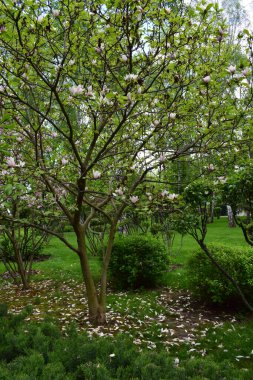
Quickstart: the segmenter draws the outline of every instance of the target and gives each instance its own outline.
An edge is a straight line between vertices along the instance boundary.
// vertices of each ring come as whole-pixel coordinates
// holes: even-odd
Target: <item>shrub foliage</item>
[[[136,235],[124,236],[118,236],[114,243],[112,251],[112,256],[110,266],[110,275],[114,285],[120,289],[134,289],[142,287],[147,288],[155,287],[158,283],[162,273],[168,267],[169,261],[164,244],[159,240],[151,235],[135,234]]]
[[[191,289],[195,294],[199,296],[204,300],[211,300],[213,303],[224,304],[230,301],[234,301],[239,302],[240,298],[237,294],[236,289],[212,263],[208,257],[202,251],[197,253],[189,260],[187,270]],[[209,248],[211,254],[217,261],[237,282],[247,299],[253,301],[253,253],[252,249],[238,248],[234,248],[223,246],[210,245]]]

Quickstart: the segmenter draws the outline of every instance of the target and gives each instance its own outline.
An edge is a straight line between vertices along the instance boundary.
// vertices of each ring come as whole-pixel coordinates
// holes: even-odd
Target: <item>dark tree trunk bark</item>
[[[90,268],[88,260],[88,256],[86,247],[85,236],[83,231],[78,231],[77,235],[77,239],[79,252],[79,257],[84,281],[86,289],[88,303],[89,317],[90,322],[94,325],[102,325],[106,323],[106,313],[105,306],[99,302],[99,299],[96,288]]]

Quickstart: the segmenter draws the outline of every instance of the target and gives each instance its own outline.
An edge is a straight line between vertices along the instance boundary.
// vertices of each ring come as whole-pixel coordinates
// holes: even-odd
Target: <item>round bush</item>
[[[200,251],[195,254],[189,261],[187,266],[187,270],[190,287],[193,292],[201,298],[218,304],[224,304],[230,301],[240,302],[240,297],[232,283],[216,268],[205,254],[204,252]],[[235,279],[248,300],[252,302],[253,300],[253,250],[249,248],[233,248],[225,246],[212,245],[208,247],[211,254],[222,267]]]
[[[169,261],[164,244],[156,238],[150,235],[135,234],[135,235],[117,237],[112,248],[112,256],[109,269],[110,276],[113,283],[118,289],[134,289],[142,287],[147,288],[151,288],[155,286],[159,283],[159,279],[163,271],[167,269]]]

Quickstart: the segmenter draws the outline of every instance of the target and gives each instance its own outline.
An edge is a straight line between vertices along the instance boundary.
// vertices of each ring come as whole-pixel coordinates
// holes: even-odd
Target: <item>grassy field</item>
[[[18,313],[26,306],[32,307],[32,311],[26,319],[28,323],[32,320],[41,321],[48,316],[61,326],[62,331],[66,331],[71,324],[75,321],[78,331],[85,331],[90,338],[99,339],[104,336],[116,337],[120,334],[127,336],[132,340],[135,346],[145,350],[160,352],[166,352],[185,366],[192,361],[205,359],[205,363],[210,363],[210,370],[218,372],[212,376],[207,374],[201,377],[201,371],[195,373],[195,377],[186,377],[178,375],[178,379],[194,378],[199,380],[206,379],[253,379],[253,322],[251,316],[233,315],[219,311],[207,310],[197,303],[187,291],[187,279],[184,265],[198,247],[195,241],[189,235],[182,238],[178,235],[175,239],[171,255],[174,270],[166,273],[162,279],[163,287],[154,291],[118,292],[109,291],[108,300],[108,325],[100,328],[93,328],[89,323],[87,317],[87,306],[78,257],[55,238],[51,239],[50,243],[45,249],[45,253],[51,255],[50,260],[35,263],[33,268],[40,272],[34,276],[31,290],[23,292],[3,280],[0,284],[0,304],[4,302],[8,304],[10,311]],[[230,229],[227,225],[227,219],[222,218],[209,225],[207,243],[216,243],[232,246],[247,246],[239,228]],[[100,262],[98,257],[89,257],[94,275],[98,279],[100,268]],[[227,367],[227,362],[231,369],[230,375],[223,376],[219,369]],[[68,232],[64,235],[70,242],[75,243],[75,238],[73,233]],[[0,273],[5,271],[1,264]]]
[[[52,238],[48,246],[44,249],[44,253],[51,255],[51,259],[46,261],[40,262],[34,264],[34,269],[41,271],[40,275],[35,277],[38,279],[42,278],[65,279],[74,279],[78,281],[82,280],[78,256],[56,238]],[[238,227],[234,228],[229,228],[227,224],[227,218],[220,218],[208,226],[208,231],[206,240],[207,244],[212,243],[222,244],[230,246],[247,246],[242,233]],[[178,233],[175,238],[172,250],[171,257],[173,264],[184,265],[194,251],[198,250],[198,245],[191,236],[187,236],[181,237]],[[183,268],[181,268],[172,272],[164,279],[167,285],[176,285],[180,287],[180,281],[175,281],[179,273],[183,273]],[[100,270],[100,262],[98,257],[90,257],[90,261],[93,273],[96,278],[98,278]],[[75,236],[73,232],[68,232],[64,235],[70,243],[75,244]],[[4,272],[4,266],[0,263],[0,274]],[[184,287],[183,282],[181,286]]]

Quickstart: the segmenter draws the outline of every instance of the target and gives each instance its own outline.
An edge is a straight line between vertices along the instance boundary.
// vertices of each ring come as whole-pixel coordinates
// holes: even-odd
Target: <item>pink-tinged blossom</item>
[[[68,160],[64,158],[63,157],[61,161],[62,165],[66,165],[68,162]]]
[[[99,54],[101,54],[104,49],[104,45],[105,46],[103,42],[101,45],[95,48],[95,51]]]
[[[236,66],[230,65],[227,70],[229,72],[233,75],[236,71]]]
[[[1,174],[4,176],[9,174],[7,170],[2,170]]]
[[[123,196],[124,194],[124,192],[122,188],[120,187],[116,189],[114,193],[116,193],[113,195]]]
[[[211,80],[211,77],[208,75],[203,78],[204,83],[208,84]]]
[[[37,20],[40,24],[42,22],[45,17],[45,15],[41,14],[43,15],[38,16]]]
[[[170,113],[169,116],[170,119],[174,120],[176,117],[176,113]]]
[[[83,86],[79,84],[78,86],[74,86],[70,87],[69,91],[70,91],[72,95],[76,95],[81,94],[85,91],[84,90]]]
[[[0,85],[0,92],[3,92],[5,88],[3,87],[5,86]]]
[[[139,197],[137,196],[130,196],[130,201],[134,204],[135,204],[139,201]]]
[[[51,136],[54,138],[58,137],[57,136],[57,132],[52,132]]]
[[[158,120],[154,120],[153,124],[156,126],[158,126],[160,123],[160,121]]]
[[[246,76],[250,75],[251,70],[250,72],[249,68],[247,68],[242,71],[242,75],[246,77]]]
[[[54,9],[53,8],[52,13],[54,17],[58,17],[60,15],[60,11],[58,9]]]
[[[101,172],[94,170],[93,171],[93,178],[95,179],[99,179],[101,176]]]
[[[166,158],[165,154],[161,154],[159,157],[159,161],[162,162],[163,162],[167,159]]]
[[[127,62],[128,60],[128,59],[127,55],[121,55],[121,59],[123,62]]]
[[[165,11],[168,15],[169,14],[171,13],[171,8],[167,7],[166,6]]]
[[[8,166],[11,167],[16,167],[15,159],[12,157],[7,157],[6,161]]]
[[[6,30],[6,29],[5,25],[1,25],[0,28],[0,33],[7,31]]]

